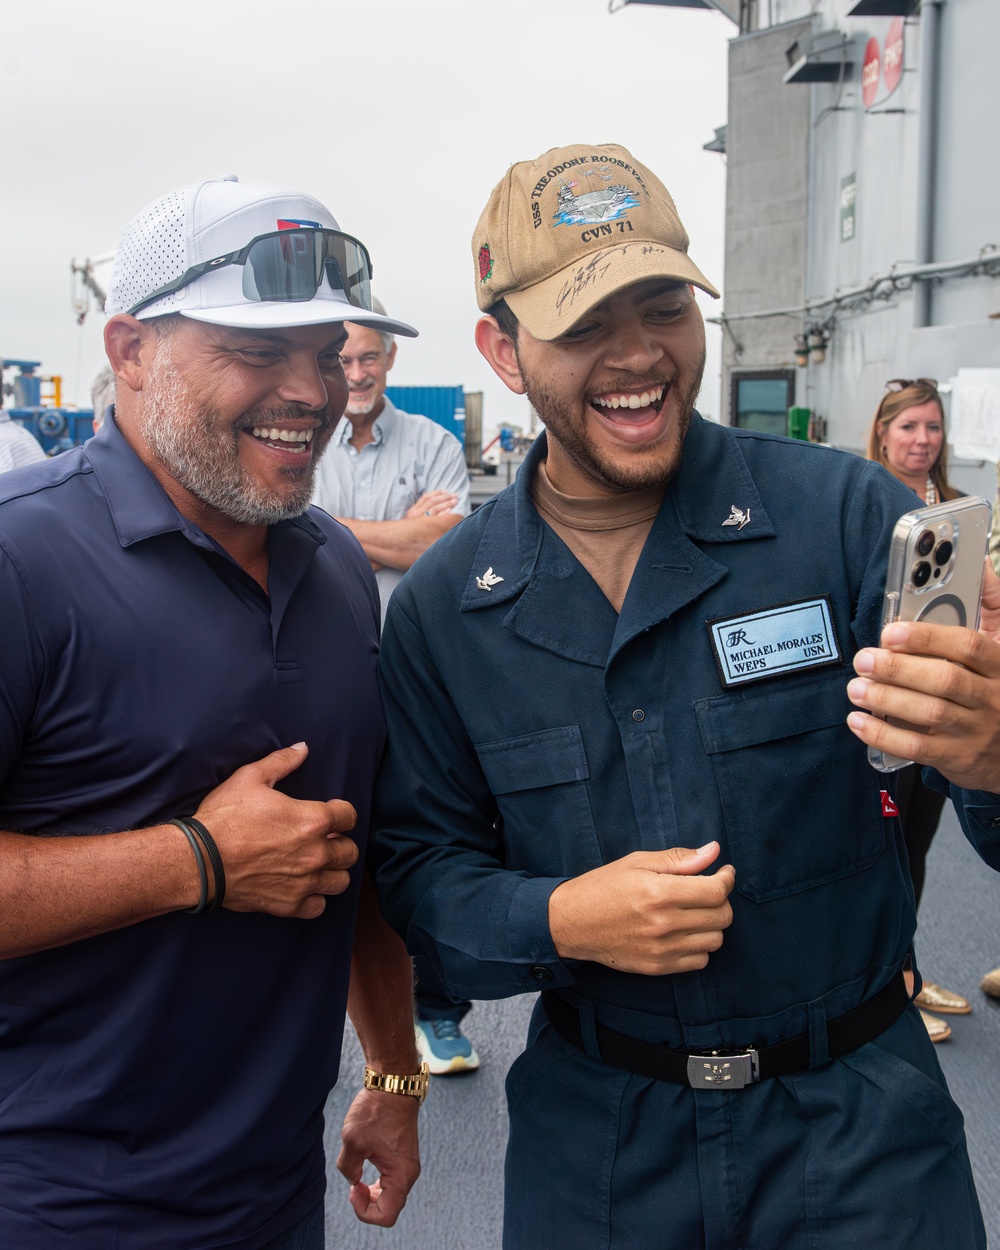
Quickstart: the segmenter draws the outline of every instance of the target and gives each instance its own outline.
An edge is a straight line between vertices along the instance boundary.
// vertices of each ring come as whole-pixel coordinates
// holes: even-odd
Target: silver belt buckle
[[[751,1048],[744,1052],[733,1054],[722,1054],[715,1051],[700,1055],[689,1055],[687,1062],[687,1077],[689,1085],[696,1089],[711,1089],[734,1090],[759,1081],[759,1063],[757,1051]]]

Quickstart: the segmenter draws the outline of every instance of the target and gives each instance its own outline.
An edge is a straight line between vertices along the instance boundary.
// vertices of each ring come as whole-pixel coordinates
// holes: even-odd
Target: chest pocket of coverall
[[[599,865],[601,860],[587,783],[590,772],[579,726],[569,725],[475,745],[481,766],[499,808],[509,868],[546,876],[576,875]]]
[[[756,902],[771,901],[866,869],[886,846],[878,779],[845,723],[850,707],[844,687],[854,672],[845,666],[825,670],[820,677],[769,680],[755,687],[696,702],[695,709],[704,746],[712,760],[736,874],[736,890]]]

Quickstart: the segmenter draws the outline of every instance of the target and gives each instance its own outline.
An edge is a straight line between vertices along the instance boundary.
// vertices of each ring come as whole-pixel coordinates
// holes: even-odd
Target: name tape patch
[[[824,597],[762,609],[750,614],[709,621],[710,636],[723,685],[727,688],[792,671],[806,669],[839,662],[841,655],[834,628],[828,598]]]

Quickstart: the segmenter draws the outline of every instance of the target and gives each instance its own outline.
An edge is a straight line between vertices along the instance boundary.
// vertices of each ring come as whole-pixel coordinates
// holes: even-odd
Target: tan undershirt
[[[660,487],[613,496],[579,497],[566,495],[555,489],[548,478],[546,466],[543,461],[539,466],[530,488],[531,497],[540,514],[588,571],[616,610],[620,611],[639,556],[662,502],[664,488]]]

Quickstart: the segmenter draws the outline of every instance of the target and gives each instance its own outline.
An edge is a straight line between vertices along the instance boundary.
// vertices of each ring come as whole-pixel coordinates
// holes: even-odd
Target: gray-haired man
[[[348,323],[349,339],[340,356],[349,390],[347,408],[335,430],[327,455],[317,469],[314,502],[348,526],[360,541],[377,574],[383,615],[390,596],[406,570],[440,537],[469,513],[469,480],[461,444],[447,429],[424,416],[401,411],[386,396],[387,376],[397,357],[394,336],[385,330]],[[385,312],[374,299],[373,309]]]

